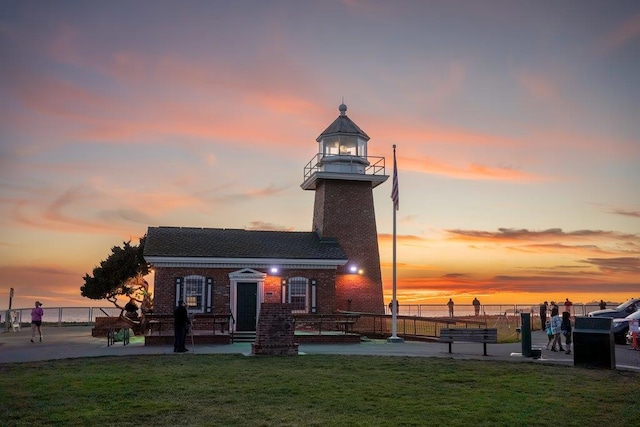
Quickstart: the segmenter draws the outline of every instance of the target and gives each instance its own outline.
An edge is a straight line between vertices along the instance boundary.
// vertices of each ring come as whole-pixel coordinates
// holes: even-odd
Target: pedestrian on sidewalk
[[[551,331],[554,337],[553,339],[551,351],[564,351],[561,342],[561,329],[562,321],[559,315],[559,311],[557,306],[552,308],[551,315]]]
[[[191,323],[189,318],[188,313],[183,300],[178,301],[178,305],[174,311],[174,352],[178,352],[182,353],[187,351],[185,344],[188,329]]]
[[[42,337],[43,339],[41,327],[42,323],[42,318],[44,313],[42,307],[41,309],[42,304],[37,300],[34,307],[31,312],[31,325],[32,333],[31,342],[34,343],[35,333],[37,329],[39,336],[39,341],[42,342]]]
[[[566,350],[565,353],[567,354],[571,354],[572,333],[572,329],[570,313],[566,311],[562,313],[562,318],[561,329],[562,333],[565,337]]]
[[[545,348],[548,350],[549,348],[549,346],[552,342],[554,337],[552,331],[551,326],[551,322],[550,320],[546,320],[545,325],[545,331],[548,337],[548,341]]]
[[[454,317],[454,303],[452,299],[450,298],[447,304],[449,313],[449,317]]]
[[[474,307],[475,315],[476,317],[479,316],[481,304],[477,297],[475,297],[472,303]]]
[[[540,305],[540,309],[541,329],[546,331],[547,319],[548,302],[544,301],[544,303]]]

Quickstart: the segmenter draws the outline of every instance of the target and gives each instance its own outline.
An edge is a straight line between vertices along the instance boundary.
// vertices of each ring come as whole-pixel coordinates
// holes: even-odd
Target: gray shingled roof
[[[253,231],[238,229],[161,227],[149,227],[146,239],[144,251],[144,256],[175,257],[238,258],[294,259],[335,260],[348,260],[335,240],[322,239],[314,232]]]
[[[334,121],[325,131],[320,134],[320,135],[315,141],[320,142],[323,137],[341,134],[344,135],[352,135],[359,136],[363,138],[368,141],[370,139],[368,135],[361,129],[345,114],[340,114]]]

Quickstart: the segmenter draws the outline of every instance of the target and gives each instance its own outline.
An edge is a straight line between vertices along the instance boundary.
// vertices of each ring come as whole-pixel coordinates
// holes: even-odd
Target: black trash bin
[[[593,368],[598,368],[615,369],[616,365],[615,360],[615,346],[614,337],[612,329],[612,319],[603,317],[576,317],[573,333],[574,359],[574,366],[579,366]]]

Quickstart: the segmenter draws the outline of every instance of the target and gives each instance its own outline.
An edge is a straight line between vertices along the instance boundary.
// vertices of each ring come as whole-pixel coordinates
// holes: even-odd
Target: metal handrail
[[[367,175],[385,175],[385,158],[377,156],[367,156],[365,157],[349,155],[329,154],[318,153],[310,160],[304,168],[304,178],[305,180],[310,177],[313,173],[321,171],[322,163],[325,158],[340,157],[352,164],[362,165],[362,162],[353,162],[356,158],[361,160],[364,159],[370,164],[365,167],[364,173]]]

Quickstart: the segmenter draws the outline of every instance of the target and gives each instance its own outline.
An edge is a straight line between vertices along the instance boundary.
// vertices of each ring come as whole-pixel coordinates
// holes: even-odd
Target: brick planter
[[[252,354],[259,355],[289,356],[298,354],[298,346],[294,341],[294,323],[290,305],[282,303],[262,303],[257,324],[256,337],[255,342],[252,346]]]

